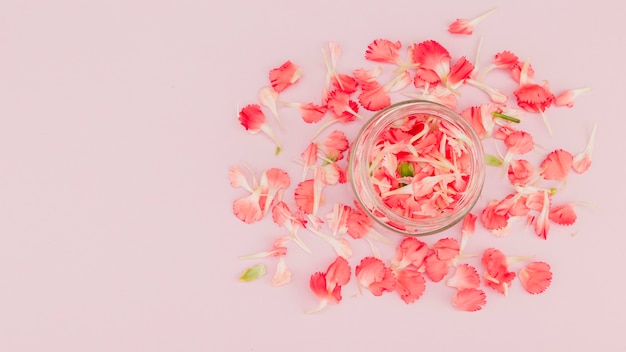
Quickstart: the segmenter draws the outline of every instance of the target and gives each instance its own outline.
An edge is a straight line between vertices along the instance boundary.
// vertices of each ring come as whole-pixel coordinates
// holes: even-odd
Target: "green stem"
[[[516,123],[520,123],[521,121],[520,119],[506,115],[497,112],[493,112],[492,114],[495,118],[496,117],[509,121]]]

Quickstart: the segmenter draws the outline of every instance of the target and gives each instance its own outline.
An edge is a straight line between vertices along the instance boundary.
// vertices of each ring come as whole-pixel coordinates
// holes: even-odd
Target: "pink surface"
[[[0,351],[216,351],[489,350],[574,350],[625,351],[622,329],[626,324],[625,287],[623,277],[625,238],[624,233],[623,138],[623,45],[622,7],[594,2],[548,1],[439,2],[391,1],[257,1],[213,3],[206,1],[2,1],[0,8]],[[273,156],[271,141],[261,136],[249,136],[236,122],[237,109],[256,100],[257,90],[267,83],[267,71],[290,58],[306,72],[298,88],[284,94],[291,100],[311,99],[319,94],[324,76],[320,50],[332,39],[344,48],[339,70],[376,66],[362,59],[367,44],[378,37],[399,40],[406,44],[434,38],[447,47],[453,56],[473,55],[479,36],[483,36],[483,65],[494,53],[506,49],[531,59],[539,80],[548,78],[554,91],[589,86],[594,90],[580,97],[575,108],[548,110],[555,134],[551,140],[532,115],[525,124],[546,151],[560,146],[574,152],[582,149],[594,122],[599,124],[594,163],[587,175],[572,175],[558,201],[586,201],[595,207],[578,207],[579,221],[569,228],[553,226],[547,242],[522,229],[500,240],[480,228],[468,247],[471,252],[494,246],[511,255],[533,254],[553,265],[553,285],[541,296],[526,294],[517,280],[506,298],[488,290],[488,303],[480,313],[456,312],[449,302],[454,291],[444,285],[429,283],[422,299],[408,306],[394,294],[360,296],[354,280],[344,288],[344,302],[312,316],[302,313],[318,304],[307,285],[310,273],[325,269],[335,256],[327,245],[307,235],[314,256],[294,248],[287,258],[294,280],[283,288],[269,286],[276,260],[263,260],[271,273],[257,282],[246,284],[236,281],[241,271],[256,262],[239,261],[238,256],[266,249],[281,232],[269,219],[250,227],[233,217],[230,203],[243,193],[228,186],[227,169],[244,161],[257,171],[277,166],[299,173],[299,167],[290,161],[302,151],[312,130],[303,128],[295,111],[284,111],[287,132],[279,133],[287,149],[280,157]],[[445,30],[456,17],[472,17],[492,7],[500,8],[469,37],[452,37]],[[483,202],[504,195],[506,186],[488,186]],[[356,243],[352,267],[369,251],[364,243]],[[458,236],[459,227],[426,239],[430,244],[444,236]],[[349,201],[348,188],[342,188],[328,198]],[[467,89],[461,104],[484,97]],[[386,259],[394,249],[380,246]],[[353,137],[358,125],[347,128]]]

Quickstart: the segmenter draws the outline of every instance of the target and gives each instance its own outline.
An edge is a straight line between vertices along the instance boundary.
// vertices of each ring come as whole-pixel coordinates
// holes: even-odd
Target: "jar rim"
[[[427,100],[406,100],[392,105],[378,112],[365,122],[355,139],[349,157],[349,178],[354,193],[359,204],[370,217],[385,228],[398,233],[413,236],[422,236],[441,232],[453,226],[469,213],[477,201],[482,191],[485,177],[485,166],[483,146],[481,140],[468,121],[447,106]],[[454,209],[441,216],[423,219],[416,219],[405,217],[391,210],[376,193],[369,174],[369,166],[364,170],[360,170],[369,163],[370,150],[374,145],[374,140],[393,123],[412,114],[426,114],[446,121],[462,131],[468,138],[472,171],[467,186],[461,198],[457,201]]]

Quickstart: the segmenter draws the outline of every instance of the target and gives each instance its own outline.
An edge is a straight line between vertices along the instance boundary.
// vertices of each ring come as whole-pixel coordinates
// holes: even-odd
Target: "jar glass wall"
[[[398,233],[416,236],[432,234],[445,230],[460,221],[473,208],[481,193],[485,177],[484,153],[480,139],[467,121],[448,107],[430,101],[412,100],[392,105],[376,114],[365,123],[352,145],[349,161],[349,178],[358,203],[366,213],[384,227]]]

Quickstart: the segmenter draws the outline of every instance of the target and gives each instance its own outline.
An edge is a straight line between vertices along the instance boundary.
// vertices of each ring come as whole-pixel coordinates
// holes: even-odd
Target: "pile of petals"
[[[406,218],[417,219],[432,219],[449,210],[453,210],[464,195],[469,181],[471,170],[470,147],[469,138],[455,126],[448,122],[425,114],[415,114],[407,117],[386,129],[375,139],[374,145],[368,158],[372,185],[377,195],[389,209]]]
[[[270,284],[281,287],[292,280],[285,258],[294,251],[312,255],[308,241],[324,241],[335,259],[324,268],[311,268],[310,289],[320,303],[308,312],[315,312],[342,300],[342,288],[355,281],[359,291],[369,290],[375,296],[395,292],[407,305],[416,302],[426,289],[427,282],[443,282],[451,288],[450,301],[453,307],[465,311],[478,311],[487,303],[487,293],[506,295],[516,279],[528,293],[537,294],[545,291],[552,281],[552,268],[544,261],[530,261],[531,256],[508,256],[492,246],[486,246],[482,253],[466,254],[464,250],[469,239],[474,237],[477,222],[498,237],[507,236],[512,230],[512,223],[521,218],[540,240],[547,240],[551,224],[570,226],[578,219],[575,209],[578,203],[559,203],[556,199],[562,189],[553,185],[565,185],[570,174],[583,174],[590,168],[596,128],[589,132],[589,141],[581,141],[580,151],[573,152],[557,149],[546,154],[537,166],[524,157],[532,151],[538,151],[532,135],[518,128],[518,123],[528,115],[538,115],[552,136],[547,110],[554,107],[573,107],[577,98],[590,88],[566,89],[554,95],[548,82],[537,83],[532,65],[508,50],[495,53],[490,64],[481,69],[478,64],[478,52],[473,63],[465,55],[454,59],[443,45],[431,39],[403,46],[399,40],[375,39],[363,52],[366,60],[379,66],[340,71],[337,66],[342,52],[339,44],[332,42],[322,52],[326,79],[319,98],[303,102],[281,101],[281,92],[295,87],[304,73],[298,65],[288,60],[270,71],[268,85],[260,89],[257,101],[244,106],[238,113],[239,124],[250,134],[262,132],[275,144],[275,155],[287,150],[290,154],[283,162],[292,163],[294,159],[303,167],[300,175],[290,175],[276,164],[259,173],[244,165],[233,165],[229,171],[230,184],[244,194],[232,203],[234,215],[244,223],[250,224],[270,218],[280,230],[266,250],[241,257],[259,262],[241,274],[240,281],[254,281],[267,273],[264,262],[274,260],[277,265]],[[347,155],[351,143],[340,126],[357,123],[395,102],[411,98],[432,101],[456,110],[470,123],[482,140],[497,144],[506,151],[498,155],[486,155],[486,165],[502,169],[502,183],[495,186],[509,188],[509,193],[468,214],[459,229],[454,227],[432,244],[427,244],[428,238],[403,237],[376,229],[374,222],[357,203],[324,205],[327,192],[351,194],[347,179]],[[394,196],[416,196],[413,188],[407,193],[401,179],[423,171],[404,154],[388,152],[392,157],[375,159],[374,172],[381,196],[390,202]],[[317,124],[313,134],[301,137],[311,140],[304,151],[289,151],[279,141],[276,128],[284,129],[280,115],[295,108],[304,125]],[[517,87],[509,93],[484,84],[485,75],[494,70],[506,71]],[[492,14],[491,10],[473,19],[457,19],[447,28],[451,35],[472,35],[476,25]],[[477,89],[485,93],[485,101],[459,109],[457,99],[462,89]],[[354,241],[365,241],[372,251],[351,263]],[[402,135],[386,135],[380,145],[391,150]],[[378,246],[391,246],[396,250],[393,258],[382,258]],[[453,176],[445,182],[458,189],[464,179]],[[441,176],[432,170],[424,175],[441,184]],[[479,255],[480,266],[471,266],[466,259]],[[397,129],[413,138],[420,132]],[[450,145],[461,142],[452,136],[446,139]],[[307,129],[301,128],[290,133],[301,133]],[[321,253],[322,258],[328,258],[330,253]]]

